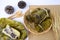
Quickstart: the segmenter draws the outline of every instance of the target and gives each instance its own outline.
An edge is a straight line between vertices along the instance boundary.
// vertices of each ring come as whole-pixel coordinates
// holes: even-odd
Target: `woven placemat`
[[[53,30],[51,28],[51,30],[44,34],[38,35],[37,35],[30,33],[28,37],[29,37],[29,40],[56,40],[55,37]],[[39,8],[37,7],[42,8],[49,8],[52,13],[52,14],[55,18],[57,13],[59,16],[60,11],[58,10],[60,10],[60,6],[58,5],[38,5],[40,6],[36,5],[32,5],[31,4],[30,9]],[[58,22],[57,24],[59,24]]]

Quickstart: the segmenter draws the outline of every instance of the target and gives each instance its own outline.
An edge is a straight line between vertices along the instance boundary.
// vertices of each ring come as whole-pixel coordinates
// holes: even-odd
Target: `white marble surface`
[[[24,14],[29,7],[29,5],[60,5],[60,0],[24,0],[27,4],[26,8],[22,9],[20,9],[17,5],[20,0],[0,0],[0,18],[3,17],[9,18],[8,17],[12,15],[14,14],[12,14],[10,15],[5,12],[5,7],[8,5],[10,5],[14,7],[14,8],[16,12],[19,8]],[[23,17],[19,18],[15,18],[14,20],[24,23],[23,21]],[[27,38],[27,40],[28,40],[28,39]]]

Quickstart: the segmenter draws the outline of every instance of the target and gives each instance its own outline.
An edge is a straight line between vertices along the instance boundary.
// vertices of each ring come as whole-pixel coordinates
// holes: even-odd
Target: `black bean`
[[[17,36],[13,33],[11,33],[11,36],[14,38]]]

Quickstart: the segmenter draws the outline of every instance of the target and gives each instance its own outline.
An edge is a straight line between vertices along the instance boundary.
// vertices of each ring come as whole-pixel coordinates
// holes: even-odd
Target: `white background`
[[[5,10],[4,10],[7,5],[10,5],[14,7],[15,11],[17,11],[19,9],[17,5],[20,0],[0,0],[0,17],[7,17],[11,15],[6,14]],[[22,12],[26,11],[27,8],[28,10],[30,4],[31,5],[60,5],[60,0],[24,0],[27,4],[26,8],[22,10],[24,11]],[[21,9],[20,8],[20,10],[21,10]]]

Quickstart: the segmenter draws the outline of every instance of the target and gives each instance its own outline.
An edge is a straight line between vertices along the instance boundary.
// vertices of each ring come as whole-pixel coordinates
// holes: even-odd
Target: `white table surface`
[[[10,15],[5,12],[5,7],[8,5],[10,5],[14,7],[15,11],[16,12],[19,8],[24,14],[26,11],[29,7],[29,5],[60,5],[60,0],[24,0],[27,4],[26,8],[22,9],[20,9],[17,5],[20,0],[0,0],[0,19],[2,17],[6,17],[7,18],[12,15],[14,14],[12,14]],[[14,19],[14,20],[24,23],[23,21],[23,17],[19,18]]]
[[[6,14],[6,12],[4,11],[4,9],[7,5],[10,5],[13,6],[15,8],[15,11],[19,9],[17,5],[20,0],[0,0],[0,17],[8,17],[10,15]],[[27,7],[30,5],[60,5],[60,0],[23,0],[26,1],[27,4]],[[25,9],[23,11],[25,11]],[[27,9],[27,8],[26,9]]]

